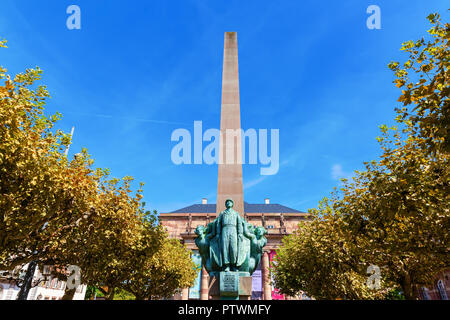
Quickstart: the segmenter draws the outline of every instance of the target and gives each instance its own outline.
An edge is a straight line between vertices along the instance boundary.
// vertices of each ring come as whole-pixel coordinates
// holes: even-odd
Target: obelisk
[[[241,127],[240,114],[239,80],[238,65],[237,32],[225,32],[223,64],[221,112],[220,130],[221,134],[219,154],[218,183],[216,213],[218,214],[225,209],[225,200],[229,198],[233,199],[234,203],[234,209],[244,216],[243,186],[242,163],[241,141],[240,132]]]

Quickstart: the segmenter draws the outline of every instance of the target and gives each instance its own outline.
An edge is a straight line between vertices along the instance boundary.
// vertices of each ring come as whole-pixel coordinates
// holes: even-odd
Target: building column
[[[188,300],[189,298],[189,288],[183,288],[182,291],[182,295],[181,300]]]
[[[201,277],[200,298],[200,300],[208,300],[209,296],[208,283],[208,274],[205,268],[203,267],[202,266]]]
[[[272,296],[270,282],[269,261],[269,256],[267,251],[264,251],[263,254],[261,263],[262,275],[263,296],[264,301],[265,300],[272,300]]]

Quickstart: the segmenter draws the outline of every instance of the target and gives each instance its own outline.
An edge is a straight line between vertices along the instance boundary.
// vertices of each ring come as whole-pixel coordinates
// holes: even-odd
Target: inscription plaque
[[[220,291],[220,295],[226,297],[238,297],[239,295],[239,273],[237,272],[220,272],[220,285],[219,287]]]

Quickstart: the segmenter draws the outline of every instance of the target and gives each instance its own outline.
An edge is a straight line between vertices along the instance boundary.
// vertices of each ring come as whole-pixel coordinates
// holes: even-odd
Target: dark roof
[[[278,204],[250,204],[244,201],[244,212],[247,213],[306,213],[301,211],[300,211]],[[216,204],[195,204],[170,212],[171,213],[216,213]]]
[[[245,213],[304,213],[304,212],[294,209],[278,204],[252,204],[244,203],[244,209]]]
[[[172,213],[215,213],[216,211],[216,204],[195,204],[190,206],[179,209],[175,211],[169,212]]]

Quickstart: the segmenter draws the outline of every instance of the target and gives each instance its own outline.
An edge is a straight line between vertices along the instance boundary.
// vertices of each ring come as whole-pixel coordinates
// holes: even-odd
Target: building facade
[[[450,294],[450,270],[444,270],[436,275],[435,279],[433,283],[433,286],[429,287],[423,287],[420,289],[419,298],[422,300],[449,300]]]
[[[33,285],[28,295],[27,300],[61,300],[64,295],[66,286],[66,282],[50,277],[44,275],[48,273],[44,271],[43,275],[38,268],[36,268],[32,281]],[[15,281],[9,280],[8,278],[0,276],[0,300],[16,300],[20,290]],[[87,287],[86,285],[79,285],[74,294],[73,300],[84,300]],[[28,265],[25,265],[23,268],[25,271]]]

